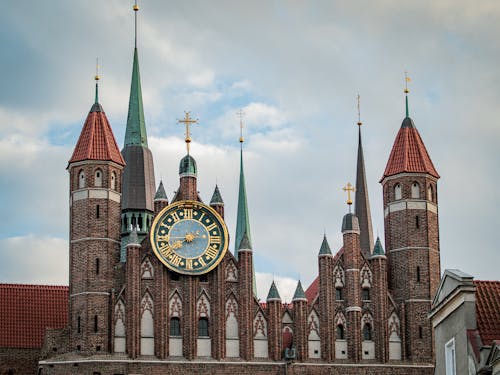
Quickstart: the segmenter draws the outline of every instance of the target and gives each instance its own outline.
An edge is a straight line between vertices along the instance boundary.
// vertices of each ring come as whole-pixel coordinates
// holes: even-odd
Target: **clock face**
[[[153,250],[162,263],[175,272],[192,275],[207,273],[219,264],[226,252],[228,245],[228,232],[223,220],[215,210],[199,202],[193,201],[179,201],[164,208],[156,217],[151,228],[150,239]]]

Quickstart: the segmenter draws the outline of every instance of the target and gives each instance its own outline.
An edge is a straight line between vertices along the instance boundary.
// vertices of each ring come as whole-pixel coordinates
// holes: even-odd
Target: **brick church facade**
[[[325,236],[317,253],[318,276],[305,291],[299,281],[291,303],[283,303],[276,285],[272,283],[265,303],[256,299],[252,243],[245,187],[242,150],[237,225],[233,248],[213,270],[198,277],[171,272],[155,255],[148,233],[156,215],[173,203],[187,200],[203,202],[197,190],[197,167],[195,159],[189,154],[180,159],[179,188],[169,202],[161,181],[156,189],[152,154],[148,146],[142,99],[137,47],[135,47],[128,117],[124,146],[120,151],[105,113],[96,96],[68,165],[70,194],[70,276],[67,327],[45,336],[44,348],[60,348],[56,350],[44,350],[38,365],[38,374],[88,373],[93,374],[275,373],[392,374],[432,374],[434,370],[433,332],[428,316],[432,299],[440,281],[440,268],[437,182],[439,177],[408,111],[398,132],[382,179],[385,225],[385,251],[380,240],[373,238],[360,126],[359,133],[355,205],[342,219],[343,247],[333,253]],[[224,218],[224,203],[217,185],[208,205]]]

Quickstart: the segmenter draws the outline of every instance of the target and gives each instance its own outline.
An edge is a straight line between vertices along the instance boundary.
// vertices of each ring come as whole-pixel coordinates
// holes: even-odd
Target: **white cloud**
[[[257,292],[258,298],[262,301],[266,301],[267,296],[272,282],[274,280],[283,303],[286,302],[291,302],[298,282],[297,280],[287,277],[283,277],[274,275],[269,273],[256,272],[256,278]]]
[[[25,236],[12,237],[0,240],[0,247],[2,250],[2,260],[0,263],[0,282],[17,283],[45,284],[68,285],[68,271],[69,258],[68,241],[58,238],[30,234]]]

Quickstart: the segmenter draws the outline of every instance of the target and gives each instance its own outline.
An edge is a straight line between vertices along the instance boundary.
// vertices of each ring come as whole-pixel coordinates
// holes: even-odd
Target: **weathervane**
[[[194,119],[190,117],[190,113],[189,111],[185,111],[185,115],[184,119],[180,120],[177,120],[178,123],[180,123],[184,124],[186,128],[185,139],[187,149],[187,153],[189,154],[190,148],[191,139],[190,134],[190,125],[193,124],[197,124],[199,120],[198,119]]]
[[[245,114],[241,108],[237,113],[240,119],[240,136],[239,141],[242,148],[242,143],[244,142],[243,133],[243,122],[242,120]]]
[[[137,12],[139,11],[139,7],[136,0],[134,5],[133,7],[135,22],[135,34],[134,45],[136,49],[137,47]]]
[[[408,82],[411,82],[411,80],[409,76],[407,71],[405,71],[405,87],[404,91],[406,98],[405,96],[406,104],[406,116],[408,119],[409,115],[408,96],[409,91],[408,86]]]
[[[96,58],[96,73],[94,78],[96,83],[95,99],[95,103],[98,103],[98,81],[100,80],[99,71],[99,67],[98,58]]]
[[[346,186],[341,189],[345,191],[345,193],[346,191],[348,196],[347,203],[349,207],[349,212],[351,212],[351,206],[353,202],[352,201],[351,196],[351,192],[355,192],[355,188],[352,186],[350,182],[348,182]]]

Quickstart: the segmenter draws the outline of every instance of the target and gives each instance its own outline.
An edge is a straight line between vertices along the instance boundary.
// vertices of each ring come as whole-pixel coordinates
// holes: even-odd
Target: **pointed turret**
[[[372,257],[379,256],[385,256],[385,252],[382,245],[379,237],[378,236],[373,249]]]
[[[153,159],[152,154],[148,146],[144,114],[137,45],[137,15],[138,7],[134,5],[135,19],[136,41],[134,49],[132,74],[128,113],[124,145],[122,154],[127,166],[124,170],[123,177],[122,212],[122,236],[127,237],[130,231],[129,224],[139,226],[138,231],[139,240],[145,236],[151,224],[154,210],[155,183]],[[122,260],[125,260],[125,249],[122,245]],[[127,242],[124,237],[123,246]]]
[[[373,233],[368,190],[367,186],[363,150],[362,146],[361,127],[362,123],[358,120],[358,146],[357,163],[355,195],[355,206],[354,211],[356,216],[358,217],[360,229],[360,243],[363,254],[368,258],[370,256],[373,244]]]
[[[155,215],[159,213],[162,209],[168,205],[168,199],[162,181],[160,181],[160,183],[154,197],[154,211]]]
[[[293,297],[292,300],[292,301],[303,300],[307,301],[303,288],[301,284],[301,281],[299,280]]]
[[[331,250],[329,244],[327,240],[326,234],[325,234],[320,248],[319,255],[332,255]]]
[[[223,199],[222,199],[220,191],[218,187],[218,185],[216,185],[210,203],[210,205],[224,205]]]
[[[241,241],[238,247],[238,252],[244,250],[252,250],[251,244],[248,237],[246,232],[245,232]]]
[[[273,300],[277,301],[281,301],[281,297],[280,296],[274,280],[273,280],[269,290],[268,295],[266,301],[268,302]]]

